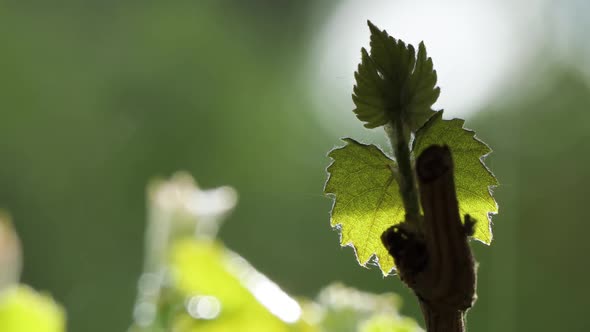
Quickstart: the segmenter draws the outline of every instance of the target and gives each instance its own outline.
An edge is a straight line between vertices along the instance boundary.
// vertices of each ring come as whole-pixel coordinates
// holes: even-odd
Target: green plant
[[[156,181],[150,186],[148,203],[149,213],[146,241],[146,258],[144,271],[139,283],[139,291],[134,312],[134,323],[129,332],[192,331],[222,332],[226,331],[311,332],[350,332],[392,331],[407,332],[418,331],[418,326],[413,320],[399,315],[400,301],[394,294],[369,294],[337,284],[330,285],[321,291],[316,299],[294,298],[288,295],[269,279],[253,267],[242,257],[228,248],[215,237],[223,215],[232,209],[236,201],[234,189],[226,187],[201,191],[188,174],[179,173],[167,181]]]
[[[227,248],[216,236],[221,220],[235,205],[237,196],[233,188],[225,187],[202,191],[188,174],[178,173],[169,180],[153,182],[148,191],[148,219],[144,271],[138,282],[138,294],[133,313],[134,321],[128,332],[200,331],[217,332],[235,331],[246,332],[419,332],[419,327],[415,320],[399,315],[400,299],[394,294],[370,294],[335,283],[321,290],[315,299],[295,298],[287,294],[278,286],[248,263],[243,257]],[[0,214],[0,331],[13,332],[64,332],[66,328],[66,317],[63,309],[49,297],[17,283],[21,260],[19,242],[9,218]]]
[[[362,144],[350,138],[345,138],[346,146],[332,150],[328,155],[334,160],[328,168],[329,177],[324,191],[335,198],[331,216],[331,225],[341,231],[341,245],[354,247],[358,262],[365,266],[373,256],[386,276],[395,268],[403,281],[414,291],[420,300],[429,331],[463,331],[464,312],[471,306],[475,297],[475,268],[468,242],[468,236],[487,244],[491,243],[490,216],[497,213],[497,206],[489,190],[498,182],[481,160],[492,150],[475,137],[473,132],[463,128],[464,120],[442,120],[442,111],[435,112],[432,108],[441,90],[436,86],[437,74],[422,42],[417,50],[411,45],[395,39],[368,21],[371,33],[370,52],[362,49],[362,60],[355,75],[356,81],[353,92],[354,112],[367,128],[383,127],[390,141],[394,159],[375,146]]]
[[[436,86],[436,73],[422,43],[418,49],[392,38],[369,23],[371,31],[371,53],[363,49],[354,90],[355,113],[368,129],[383,126],[391,142],[394,160],[375,146],[362,144],[350,138],[344,140],[348,144],[329,153],[334,161],[328,169],[330,176],[325,191],[336,196],[331,223],[342,231],[341,245],[352,245],[362,266],[374,256],[384,275],[389,275],[394,268],[419,297],[429,331],[460,331],[463,327],[463,314],[472,304],[475,292],[475,271],[466,237],[471,236],[485,243],[491,242],[489,214],[498,210],[488,188],[498,183],[481,161],[490,149],[475,138],[473,132],[463,129],[463,120],[442,120],[442,111],[436,112],[430,109],[441,91]],[[138,295],[129,332],[193,331],[346,332],[409,332],[421,330],[415,320],[399,315],[400,299],[394,294],[370,294],[338,284],[329,285],[314,299],[295,298],[287,294],[240,256],[226,247],[216,236],[221,220],[235,205],[237,197],[233,189],[226,187],[202,191],[188,174],[180,173],[165,181],[156,181],[149,187],[148,216],[144,270],[138,282]],[[62,307],[48,297],[18,283],[21,265],[20,244],[9,218],[0,213],[0,331],[17,332],[33,331],[63,332],[66,328],[66,316]],[[458,214],[465,216],[463,225]],[[458,171],[453,179],[453,167]]]

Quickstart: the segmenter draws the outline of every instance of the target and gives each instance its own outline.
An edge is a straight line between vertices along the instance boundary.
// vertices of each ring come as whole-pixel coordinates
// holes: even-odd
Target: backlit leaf
[[[464,120],[460,119],[442,120],[442,111],[430,119],[416,135],[413,151],[415,156],[419,156],[422,151],[432,144],[446,145],[450,148],[455,166],[455,181],[459,208],[461,216],[468,214],[476,220],[474,238],[487,244],[491,243],[492,235],[490,226],[491,220],[491,215],[498,212],[497,204],[491,194],[490,189],[498,184],[497,180],[488,168],[484,165],[483,159],[492,151],[487,145],[476,138],[474,132],[463,128]]]
[[[432,59],[427,56],[424,44],[420,43],[417,56],[414,47],[392,37],[385,31],[380,30],[370,22],[368,22],[371,31],[370,54],[363,47],[362,52],[362,60],[355,75],[356,83],[353,90],[353,100],[356,107],[354,111],[358,118],[365,123],[365,127],[374,128],[399,119],[403,119],[405,125],[412,131],[418,130],[430,117],[435,112],[430,108],[440,95],[440,89],[436,87],[437,75],[433,67]]]
[[[345,138],[346,146],[332,150],[329,155],[334,161],[328,168],[329,177],[324,190],[326,194],[334,195],[334,204],[331,215],[331,226],[341,228],[341,246],[352,246],[355,250],[358,262],[365,267],[374,254],[383,273],[387,274],[394,266],[393,260],[382,244],[380,238],[381,234],[389,227],[404,220],[405,214],[396,179],[396,163],[385,155],[380,149],[372,145],[365,145],[349,138]]]

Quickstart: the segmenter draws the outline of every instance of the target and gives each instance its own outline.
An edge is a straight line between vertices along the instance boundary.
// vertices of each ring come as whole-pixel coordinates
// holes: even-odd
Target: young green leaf
[[[473,237],[487,244],[491,243],[492,235],[490,227],[491,215],[497,213],[498,207],[489,189],[498,185],[497,180],[488,168],[484,165],[483,159],[492,151],[487,145],[476,138],[474,132],[463,128],[464,120],[460,119],[442,120],[442,111],[433,116],[417,133],[413,148],[413,156],[419,156],[422,151],[432,144],[447,145],[451,150],[455,167],[455,180],[457,196],[461,215],[469,214],[476,222]]]
[[[392,258],[380,241],[381,234],[392,225],[403,221],[405,214],[396,177],[397,166],[395,162],[387,157],[380,149],[373,145],[365,145],[347,137],[344,141],[348,144],[343,147],[332,150],[329,155],[334,161],[328,168],[329,177],[324,190],[326,194],[334,195],[334,204],[331,215],[331,226],[341,228],[341,245],[355,248],[357,259],[361,265],[365,266],[374,254],[383,273],[387,274],[395,266]]]
[[[370,54],[363,48],[361,63],[355,73],[356,84],[353,91],[353,100],[356,107],[354,111],[358,118],[365,123],[364,127],[373,128],[384,125],[390,122],[401,121],[412,131],[418,130],[433,114],[431,107],[437,99],[440,93],[440,89],[435,87],[437,79],[436,72],[433,68],[432,59],[427,56],[424,44],[420,43],[417,56],[414,47],[392,37],[384,30],[380,30],[370,22],[368,22],[371,31]]]

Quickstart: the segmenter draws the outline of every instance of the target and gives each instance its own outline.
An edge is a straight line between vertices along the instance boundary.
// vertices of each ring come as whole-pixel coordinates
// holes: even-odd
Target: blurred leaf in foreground
[[[169,180],[153,180],[148,187],[148,225],[145,238],[146,247],[144,272],[157,273],[166,263],[169,248],[175,239],[193,235],[200,239],[214,239],[225,216],[231,212],[237,203],[237,193],[233,188],[226,186],[210,189],[201,189],[191,175],[185,172],[177,172]]]
[[[5,332],[65,332],[65,311],[49,296],[35,292],[32,288],[18,284],[22,262],[20,243],[9,216],[5,213],[0,211],[0,331]]]
[[[225,331],[267,331],[272,332],[313,331],[309,325],[301,320],[302,310],[299,304],[285,293],[274,283],[253,268],[240,256],[224,248],[221,244],[214,242],[205,242],[187,239],[176,242],[173,246],[170,255],[170,262],[173,273],[172,287],[174,292],[179,293],[185,300],[185,308],[173,315],[172,322],[173,330],[180,331],[218,332]]]
[[[3,290],[0,294],[0,331],[5,332],[65,332],[65,314],[62,308],[47,295],[37,293],[32,289],[27,286],[20,285]]]
[[[422,331],[418,325],[413,319],[405,317],[394,317],[387,315],[376,315],[372,317],[362,325],[359,331],[362,332],[411,332]]]
[[[418,325],[413,319],[406,317],[400,315],[399,310],[401,306],[401,299],[393,293],[375,294],[365,292],[339,284],[332,284],[321,291],[318,297],[318,304],[323,313],[322,318],[319,324],[322,332],[399,332],[415,332],[422,331]]]
[[[376,295],[362,292],[339,285],[332,285],[321,291],[317,301],[301,299],[297,301],[284,292],[281,288],[250,265],[245,259],[228,249],[220,242],[215,239],[215,232],[206,232],[208,236],[203,236],[202,231],[211,229],[200,227],[207,218],[220,218],[219,212],[206,214],[202,211],[220,211],[225,209],[197,209],[198,204],[212,201],[214,197],[223,193],[218,190],[201,191],[189,175],[175,175],[170,181],[159,182],[150,187],[150,224],[153,229],[148,232],[148,254],[155,251],[151,246],[160,245],[157,253],[139,282],[140,293],[135,312],[135,325],[131,327],[130,332],[162,332],[171,330],[181,332],[223,332],[227,331],[256,332],[334,332],[360,331],[378,315],[386,315],[392,319],[387,321],[388,326],[400,326],[401,319],[398,312],[399,298],[392,294]],[[375,153],[374,165],[380,164],[392,177],[395,165],[375,147],[365,147]],[[234,200],[217,205],[231,208],[235,204]],[[362,146],[350,140],[354,147]],[[385,325],[379,321],[377,326]],[[163,230],[163,234],[156,230]]]
[[[257,271],[244,259],[231,251],[215,239],[221,220],[235,207],[237,195],[231,187],[223,187],[206,190],[200,189],[189,174],[177,173],[170,180],[153,182],[149,188],[149,217],[146,238],[146,261],[143,275],[140,279],[138,297],[134,313],[135,323],[130,331],[154,332],[173,331],[186,332],[197,331],[212,332],[225,331],[314,332],[310,325],[301,320],[302,310],[299,304],[265,276]]]

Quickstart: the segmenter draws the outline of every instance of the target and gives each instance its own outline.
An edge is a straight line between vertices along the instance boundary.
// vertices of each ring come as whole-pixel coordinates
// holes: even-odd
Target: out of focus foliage
[[[138,296],[134,312],[135,322],[130,332],[197,331],[218,332],[231,331],[256,332],[325,332],[370,331],[369,328],[394,327],[404,331],[420,331],[418,325],[410,319],[399,317],[399,299],[392,294],[376,295],[362,292],[339,285],[333,285],[323,290],[316,301],[302,299],[296,300],[288,295],[272,281],[252,267],[245,259],[228,249],[215,238],[222,218],[235,205],[235,195],[230,188],[224,187],[212,190],[201,190],[187,174],[179,173],[170,180],[153,182],[149,191],[149,212],[145,270],[139,281]]]
[[[57,5],[40,1],[3,3],[0,7],[0,157],[0,202],[17,220],[16,227],[27,250],[23,280],[38,289],[48,289],[67,309],[72,330],[90,332],[121,331],[128,323],[133,302],[135,280],[141,269],[145,213],[144,194],[145,183],[154,176],[169,174],[178,169],[187,169],[206,186],[231,182],[243,195],[241,206],[235,214],[236,221],[224,228],[222,238],[256,264],[270,263],[268,271],[278,283],[309,296],[335,277],[299,273],[317,268],[315,261],[303,259],[314,256],[326,261],[330,255],[312,246],[292,250],[303,233],[309,241],[320,242],[331,237],[330,231],[309,232],[320,218],[309,217],[309,209],[320,212],[330,205],[322,198],[321,189],[324,151],[332,144],[314,122],[309,100],[305,98],[300,67],[305,58],[303,41],[308,31],[301,24],[312,1],[221,1],[157,2],[64,1]],[[263,233],[273,250],[253,243]],[[295,235],[286,240],[268,236],[284,232]],[[309,176],[283,176],[303,172]]]
[[[21,250],[18,237],[13,227],[9,216],[0,210],[0,331],[7,332],[65,332],[66,318],[63,309],[50,296],[36,292],[30,287],[18,284],[22,261]]]
[[[280,332],[313,330],[305,327],[305,323],[299,320],[301,310],[297,302],[284,293],[273,283],[256,271],[237,255],[226,251],[220,244],[213,242],[199,242],[188,239],[175,243],[171,253],[171,265],[174,272],[173,290],[177,298],[184,299],[185,309],[171,314],[168,325],[179,331],[253,331],[275,331]],[[283,314],[285,321],[274,315],[271,311]],[[266,302],[267,308],[260,301]]]
[[[134,311],[134,322],[128,332],[163,332],[167,331],[190,332],[194,331],[215,332],[235,331],[246,332],[314,332],[381,331],[420,331],[418,325],[409,318],[401,318],[398,312],[399,300],[391,294],[375,295],[337,285],[330,286],[321,292],[317,302],[300,298],[300,303],[283,291],[273,282],[255,269],[242,257],[228,249],[215,238],[222,219],[236,204],[236,195],[232,188],[223,187],[212,190],[201,190],[187,173],[179,173],[168,181],[156,181],[149,188],[149,214],[146,236],[146,254],[143,273],[139,279],[137,300]],[[38,293],[26,286],[18,286],[15,280],[3,277],[4,283],[0,285],[0,332],[65,332],[65,312],[49,296]],[[0,267],[6,276],[17,275],[20,264],[20,252],[16,235],[7,217],[1,217],[0,222]]]
[[[38,293],[26,286],[14,286],[7,289],[3,289],[0,293],[0,331],[9,332],[65,332],[65,314],[62,308],[57,304],[49,296]]]
[[[408,332],[417,331],[417,326],[416,322],[409,318],[397,318],[386,315],[376,315],[364,323],[361,328],[360,332]]]
[[[244,259],[215,242],[205,242],[187,238],[176,243],[171,252],[171,266],[173,273],[168,285],[162,290],[161,301],[158,307],[160,314],[160,329],[147,329],[147,331],[166,331],[171,327],[176,331],[197,331],[220,332],[226,331],[311,332],[361,332],[380,331],[395,332],[400,331],[417,332],[422,330],[415,321],[399,314],[399,298],[391,294],[376,295],[362,292],[336,284],[321,291],[316,301],[299,299],[299,303],[285,293],[275,284],[248,264]]]
[[[422,331],[418,325],[413,319],[399,315],[399,309],[401,305],[401,298],[394,294],[390,293],[386,293],[378,295],[359,291],[353,288],[347,287],[340,284],[332,284],[321,291],[317,301],[321,306],[323,314],[323,318],[321,321],[321,331],[328,332],[349,332],[357,331],[362,332],[381,331],[400,332],[411,331],[415,332]]]

